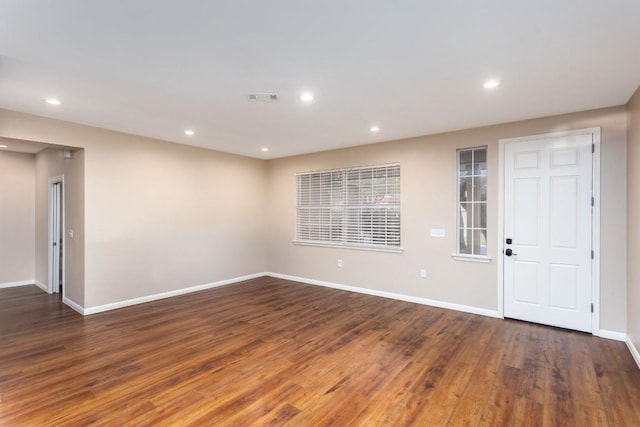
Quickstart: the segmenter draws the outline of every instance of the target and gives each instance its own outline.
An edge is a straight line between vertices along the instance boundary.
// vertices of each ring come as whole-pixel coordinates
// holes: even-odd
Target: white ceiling
[[[6,138],[0,137],[0,153],[3,151],[8,151],[31,154],[36,154],[41,151],[47,148],[51,147],[56,148],[61,148],[56,146],[37,142],[22,140],[18,140],[10,138]],[[8,148],[2,147],[4,146]]]
[[[640,0],[487,0],[483,1],[271,0],[135,0],[0,0],[0,107],[8,109],[260,158],[279,157],[609,106],[625,104],[640,83]],[[246,99],[247,92],[276,92],[281,99],[276,103],[250,103]],[[482,87],[484,79],[499,78],[503,84],[490,92]],[[305,89],[315,93],[315,101],[307,105],[297,98]],[[58,96],[64,103],[56,108],[43,102],[44,97]],[[368,131],[374,123],[382,129],[376,135]],[[190,138],[182,133],[188,127],[197,133]]]

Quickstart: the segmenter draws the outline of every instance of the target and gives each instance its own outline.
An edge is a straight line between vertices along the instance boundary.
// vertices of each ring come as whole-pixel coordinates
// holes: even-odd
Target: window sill
[[[475,255],[457,254],[453,254],[452,257],[454,260],[459,261],[473,262],[482,263],[487,263],[491,262],[491,258],[487,256],[481,255]]]
[[[324,247],[340,249],[348,249],[370,251],[378,252],[395,253],[403,253],[403,248],[400,247],[396,248],[385,247],[365,246],[360,246],[341,244],[334,244],[322,243],[310,242],[298,241],[294,240],[293,243],[294,245],[303,246]]]

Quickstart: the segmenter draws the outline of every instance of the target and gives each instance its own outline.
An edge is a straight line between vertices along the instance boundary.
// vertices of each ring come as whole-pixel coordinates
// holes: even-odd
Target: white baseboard
[[[475,307],[424,298],[363,288],[316,280],[269,272],[266,275],[277,278],[338,289],[353,292],[376,296],[431,306],[497,318],[501,318],[497,310],[491,310]]]
[[[632,340],[629,336],[627,336],[626,341],[627,346],[639,368],[640,368],[640,353],[636,347],[635,346]]]
[[[0,288],[7,288],[23,286],[35,285],[42,289],[44,291],[48,293],[48,287],[44,284],[34,279],[29,279],[31,280],[27,280],[12,282],[0,283]]]
[[[268,274],[262,272],[220,281],[176,290],[117,302],[103,305],[86,308],[82,308],[77,306],[83,310],[78,312],[84,315],[89,315],[121,308],[167,298],[190,293],[204,290],[227,285],[264,276]]]
[[[33,285],[35,281],[32,278],[31,280],[27,280],[11,282],[0,283],[0,288],[6,288],[17,287],[22,286]]]
[[[625,342],[627,339],[627,334],[625,333],[600,329],[598,334],[596,335],[600,337],[613,340]]]
[[[82,315],[85,315],[85,309],[80,305],[66,297],[63,298],[63,303]]]
[[[33,283],[34,284],[43,290],[43,291],[48,293],[49,291],[48,287],[47,285],[43,283],[38,281],[39,280],[34,280]]]

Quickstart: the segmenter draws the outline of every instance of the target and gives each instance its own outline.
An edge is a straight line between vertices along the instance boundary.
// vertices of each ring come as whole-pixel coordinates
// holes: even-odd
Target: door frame
[[[61,187],[60,213],[61,215],[61,234],[63,242],[62,253],[62,281],[63,285],[62,294],[62,298],[65,299],[66,289],[66,269],[64,266],[66,262],[65,221],[65,194],[64,175],[59,175],[48,179],[48,238],[47,242],[48,250],[48,292],[51,294],[55,293],[54,287],[54,280],[53,276],[54,272],[53,263],[53,249],[52,245],[53,237],[53,231],[54,227],[53,222],[54,218],[53,213],[53,199],[54,185],[60,183]]]
[[[588,128],[512,138],[498,139],[498,167],[499,171],[498,178],[498,245],[497,249],[498,261],[498,313],[500,318],[504,318],[504,258],[503,254],[504,242],[504,222],[505,194],[504,190],[505,180],[505,158],[504,153],[506,144],[510,143],[580,135],[591,135],[593,143],[592,170],[592,189],[594,200],[592,211],[592,228],[591,232],[594,255],[591,265],[592,279],[592,290],[591,288],[593,306],[592,321],[592,334],[600,337],[600,205],[600,165],[601,127]]]

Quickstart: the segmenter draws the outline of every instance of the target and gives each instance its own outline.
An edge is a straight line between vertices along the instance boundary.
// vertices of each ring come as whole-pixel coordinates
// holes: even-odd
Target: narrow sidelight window
[[[458,239],[457,255],[487,255],[487,148],[482,146],[477,148],[457,150],[457,182],[458,194],[457,198],[458,204],[457,213]]]

